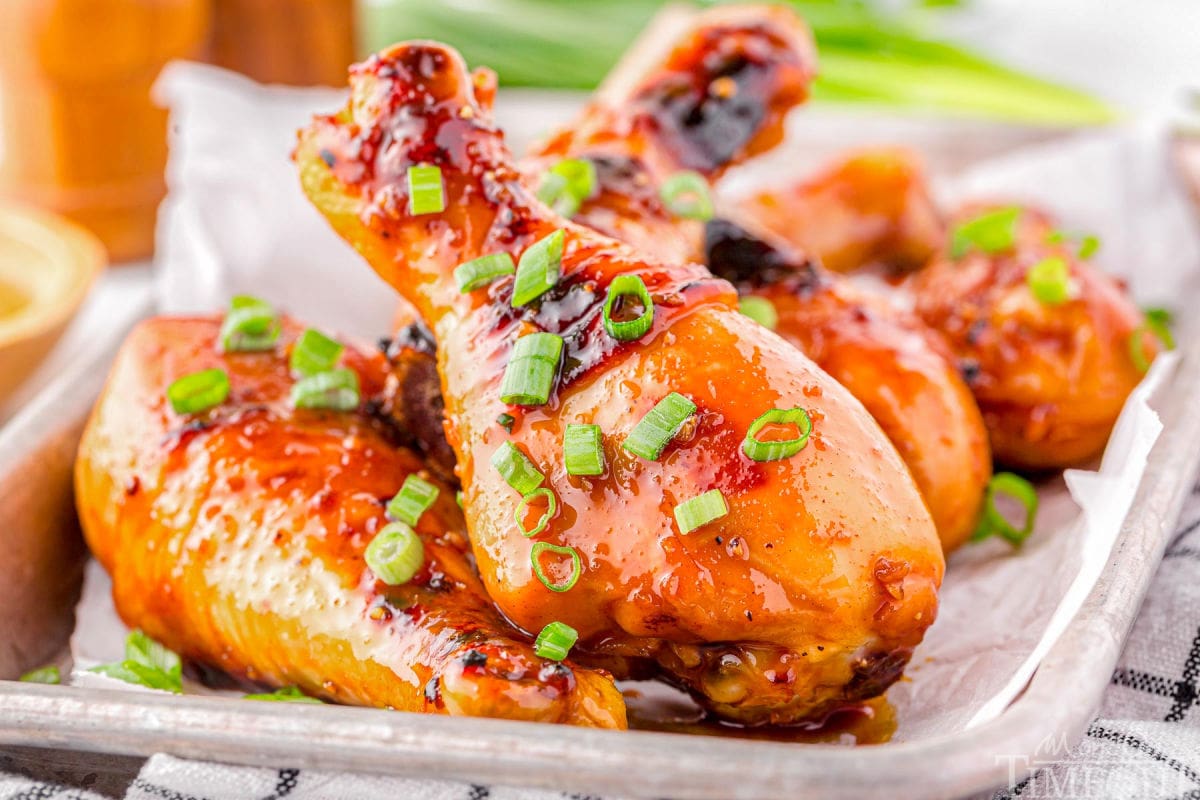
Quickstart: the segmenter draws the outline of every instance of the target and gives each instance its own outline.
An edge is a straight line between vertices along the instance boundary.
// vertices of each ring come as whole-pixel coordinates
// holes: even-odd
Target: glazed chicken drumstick
[[[113,578],[114,601],[121,617],[185,657],[248,680],[276,686],[291,685],[328,700],[411,711],[511,718],[614,728],[625,726],[624,700],[607,674],[543,658],[501,618],[484,592],[469,556],[463,521],[452,491],[429,476],[418,457],[395,443],[396,435],[370,410],[387,374],[382,357],[347,348],[342,364],[356,373],[367,401],[350,411],[292,409],[287,349],[301,329],[287,322],[275,352],[220,354],[220,319],[159,318],[142,323],[127,339],[82,440],[76,471],[77,502],[88,545]],[[424,546],[424,562],[409,582],[390,586],[364,564],[364,549],[386,524],[385,506],[410,476],[420,473],[441,491],[414,527]],[[168,387],[182,376],[209,369],[225,369],[231,386],[228,401],[200,414],[177,415],[167,400]]]
[[[804,352],[862,402],[904,458],[930,510],[946,551],[961,545],[974,530],[991,473],[987,434],[977,407],[946,344],[917,317],[855,287],[764,230],[754,234],[730,220],[714,219],[707,225],[672,215],[659,198],[659,186],[680,170],[692,169],[711,182],[730,166],[774,146],[781,136],[784,113],[804,100],[815,69],[815,52],[802,20],[784,6],[727,6],[696,15],[689,29],[664,56],[626,86],[611,78],[577,120],[536,147],[525,169],[533,186],[558,158],[583,159],[594,165],[597,189],[579,205],[573,219],[664,258],[689,259],[701,252],[711,270],[741,290],[772,301],[779,334]],[[839,218],[825,212],[809,227],[833,226],[836,241],[857,233],[866,243],[846,250],[891,255],[910,249],[904,243],[928,238],[905,232],[919,225],[922,183],[910,177],[917,169],[876,167],[899,159],[863,157],[842,171],[872,176],[860,208]],[[825,180],[819,197],[846,182]],[[904,196],[891,202],[884,195],[894,189]],[[818,213],[833,206],[827,202],[812,204]]]
[[[441,44],[398,44],[352,69],[350,105],[303,130],[296,154],[305,191],[336,229],[416,308],[437,339],[449,442],[455,449],[473,547],[486,590],[507,617],[529,632],[557,620],[576,628],[582,653],[647,659],[721,717],[751,723],[798,721],[879,693],[896,678],[936,613],[936,593],[945,564],[932,522],[901,458],[856,400],[796,350],[737,311],[734,289],[699,266],[659,262],[555,215],[528,191],[475,89],[490,80],[469,74],[459,55]],[[563,436],[583,433],[582,463],[567,467]],[[616,296],[628,290],[639,299],[615,307]],[[507,254],[520,261],[516,278],[505,267]]]

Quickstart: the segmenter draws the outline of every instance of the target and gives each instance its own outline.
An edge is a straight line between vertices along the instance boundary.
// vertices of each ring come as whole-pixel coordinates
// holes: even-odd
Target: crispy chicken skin
[[[114,600],[121,617],[187,658],[272,687],[292,684],[327,700],[411,711],[511,718],[615,728],[625,727],[624,701],[607,674],[542,659],[495,611],[472,567],[461,513],[446,486],[418,526],[427,562],[410,583],[392,588],[376,580],[364,562],[364,548],[386,521],[384,506],[410,474],[425,473],[416,454],[395,445],[393,433],[371,413],[370,399],[356,412],[292,411],[286,348],[301,329],[289,321],[276,353],[220,355],[217,351],[220,319],[159,318],[142,323],[127,339],[85,433],[76,468],[77,504],[90,549],[112,575]],[[183,375],[211,367],[227,370],[233,388],[223,405],[199,415],[177,416],[166,400],[167,386]],[[365,399],[379,393],[386,375],[384,359],[348,348],[344,363],[359,374]]]
[[[1017,220],[1015,246],[992,255],[975,250],[958,259],[945,255],[911,277],[911,288],[916,297],[916,310],[928,324],[943,334],[962,363],[990,434],[993,453],[998,462],[1014,468],[1033,470],[1055,469],[1078,464],[1101,454],[1121,408],[1142,376],[1129,353],[1129,339],[1145,318],[1118,282],[1078,258],[1074,243],[1047,241],[1055,227],[1049,216],[1026,208]],[[1046,257],[1059,257],[1068,265],[1074,297],[1059,306],[1040,302],[1031,291],[1027,278],[1029,269]],[[967,221],[988,210],[984,205],[962,208],[957,218]],[[1157,352],[1157,344],[1148,337],[1144,343],[1148,360]]]
[[[778,317],[776,332],[806,354],[861,401],[888,436],[908,466],[930,510],[944,549],[948,552],[965,542],[974,530],[992,469],[987,434],[978,408],[945,342],[916,315],[825,270],[768,233],[753,234],[730,221],[717,219],[707,225],[706,252],[711,271],[734,282],[742,292],[771,300]]]
[[[903,148],[872,148],[852,152],[811,177],[791,184],[761,191],[737,203],[740,213],[816,259],[833,272],[847,272],[866,267],[881,267],[894,271],[910,271],[924,265],[941,249],[945,234],[945,226],[930,195],[918,157]]]
[[[660,201],[659,186],[670,173],[688,169],[713,180],[727,168],[774,147],[782,138],[786,113],[806,100],[818,63],[810,31],[800,17],[783,5],[730,5],[699,13],[677,43],[645,72],[627,85],[614,86],[612,77],[577,119],[534,148],[522,166],[536,186],[542,170],[563,157],[591,159],[596,168],[598,192],[583,203],[574,220],[628,244],[643,253],[668,262],[700,259],[704,228],[700,222],[675,217]]]
[[[336,115],[317,118],[301,135],[296,155],[306,192],[331,223],[419,312],[437,339],[449,439],[456,452],[472,543],[484,585],[507,617],[531,632],[556,619],[577,628],[584,653],[647,658],[723,718],[749,723],[796,722],[879,693],[895,680],[934,616],[944,563],[932,521],[901,458],[857,401],[795,349],[736,311],[736,292],[699,266],[660,262],[554,215],[525,187],[458,54],[440,44],[420,42],[396,45],[351,70],[351,104]],[[521,252],[556,229],[566,231],[561,279],[540,301],[513,309],[511,276],[471,293],[460,293],[451,275],[456,265],[490,252]],[[500,382],[517,337],[537,330],[560,334],[566,339],[563,366],[548,404],[523,408],[500,402]],[[521,499],[489,462],[506,440],[533,461],[558,499],[558,512],[535,540],[524,537],[513,520]],[[753,419],[771,408],[809,408],[814,428],[809,445],[793,458],[760,464],[743,456],[740,446]],[[654,325],[640,340],[623,344],[605,334],[600,312],[607,285],[620,273],[641,276],[655,300]],[[642,460],[620,446],[638,421],[671,390],[692,398],[700,411],[657,461]],[[605,474],[595,478],[569,477],[563,468],[562,435],[567,423],[596,423],[604,430]],[[553,592],[535,577],[530,554],[535,541],[572,548],[580,555],[581,574],[570,591]],[[440,167],[446,207],[440,214],[411,215],[405,175],[418,162]],[[730,514],[692,533],[681,534],[671,512],[677,504],[713,488],[724,492]],[[547,559],[540,564],[557,582],[565,578],[571,563]],[[511,434],[496,422],[499,413],[514,415]]]

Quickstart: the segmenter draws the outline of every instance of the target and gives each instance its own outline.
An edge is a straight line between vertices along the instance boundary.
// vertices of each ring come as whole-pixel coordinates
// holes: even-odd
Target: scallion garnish
[[[281,331],[281,326],[277,313],[269,304],[255,297],[240,295],[232,298],[230,309],[223,322],[220,333],[220,350],[225,353],[240,352],[259,352],[273,349]]]
[[[647,460],[656,461],[661,455],[667,445],[681,429],[685,421],[697,411],[697,406],[691,400],[673,391],[657,403],[637,424],[629,434],[623,444],[625,449]]]
[[[714,207],[709,191],[708,183],[703,176],[693,171],[681,171],[673,174],[664,181],[660,190],[660,197],[667,209],[676,216],[701,221],[708,221],[714,216]]]
[[[410,200],[410,214],[419,215],[441,213],[445,208],[445,201],[441,170],[437,166],[420,165],[408,167],[407,178]]]
[[[401,489],[387,505],[387,512],[392,519],[397,520],[415,528],[420,518],[434,503],[439,493],[438,487],[414,474],[410,474],[406,477]]]
[[[516,270],[511,305],[515,307],[523,307],[554,287],[558,282],[561,272],[561,263],[564,250],[565,234],[563,230],[557,230],[531,245],[520,257]]]
[[[686,534],[727,515],[729,511],[725,498],[719,489],[712,489],[677,505],[674,510],[674,515],[681,533]]]
[[[1033,531],[1039,502],[1036,490],[1030,482],[1013,473],[1001,472],[993,476],[986,488],[984,505],[980,519],[972,536],[972,541],[979,541],[994,535],[1000,536],[1015,546],[1021,545]],[[997,509],[995,501],[997,495],[1003,495],[1019,503],[1024,508],[1025,516],[1020,528],[1015,526]]]
[[[534,574],[545,587],[555,592],[565,592],[571,589],[577,582],[582,572],[582,564],[580,555],[572,547],[555,545],[544,542],[538,542],[533,544],[531,552],[531,561]],[[571,573],[565,580],[559,583],[553,582],[545,573],[540,562],[541,555],[546,552],[568,556],[571,561]]]
[[[793,456],[805,447],[812,430],[811,418],[805,409],[798,407],[788,409],[772,409],[759,416],[751,425],[743,442],[742,449],[745,455],[755,461],[764,462],[779,460]],[[796,436],[790,439],[763,441],[756,437],[767,425],[795,425],[798,432]]]
[[[556,661],[561,661],[565,659],[578,639],[578,632],[572,627],[561,622],[553,621],[544,627],[535,640],[534,648],[537,656]]]
[[[531,538],[543,532],[548,526],[557,511],[557,498],[549,488],[538,488],[524,495],[515,512],[515,519],[519,529],[526,538]],[[533,529],[526,529],[525,522],[531,502],[539,498],[544,498],[546,502],[546,509],[540,516]]]
[[[1149,309],[1144,312],[1145,322],[1134,330],[1130,335],[1128,342],[1129,355],[1136,369],[1143,374],[1149,370],[1152,357],[1147,354],[1145,338],[1151,334],[1160,341],[1166,350],[1174,350],[1175,342],[1170,326],[1172,319],[1170,312],[1164,309]]]
[[[88,670],[136,685],[178,693],[182,693],[182,670],[179,656],[150,638],[140,630],[134,630],[127,636],[125,646],[125,660],[98,666]]]
[[[951,256],[956,259],[961,258],[973,249],[989,254],[1001,252],[1013,248],[1016,238],[1016,225],[1021,212],[1020,207],[1007,207],[981,214],[956,226],[952,234],[951,247]]]
[[[778,314],[773,303],[767,298],[751,295],[746,295],[739,298],[739,312],[771,330],[775,330],[778,323]]]
[[[321,700],[303,694],[297,686],[288,686],[269,693],[244,694],[243,699],[257,701],[323,704]]]
[[[186,375],[173,382],[167,389],[167,398],[176,414],[196,414],[220,405],[228,398],[231,390],[230,379],[223,369],[215,368]]]
[[[1079,259],[1087,260],[1097,252],[1100,246],[1101,242],[1100,238],[1093,234],[1089,234],[1082,237],[1078,252]]]
[[[61,674],[58,667],[52,665],[32,670],[21,675],[19,679],[22,682],[55,685],[61,684]]]
[[[359,381],[357,372],[347,368],[340,368],[303,377],[292,386],[291,399],[293,407],[299,409],[319,409],[341,411],[349,411],[357,408],[360,402]]]
[[[555,334],[540,332],[524,335],[516,341],[500,386],[500,397],[503,403],[522,405],[541,405],[547,402],[552,391],[562,357],[563,338]]]
[[[490,460],[491,465],[497,470],[507,483],[523,497],[538,488],[544,479],[544,475],[539,471],[535,464],[510,442],[504,441],[493,454]]]
[[[501,252],[482,256],[462,264],[455,268],[454,277],[461,293],[468,293],[489,284],[496,279],[503,276],[515,273],[516,269],[511,255],[505,252]]]
[[[344,345],[326,336],[318,330],[309,328],[305,330],[293,345],[289,361],[289,366],[292,373],[298,376],[310,376],[333,369],[344,351]]]
[[[502,413],[497,416],[496,423],[510,433],[512,432],[515,422],[515,418],[513,415],[506,413]]]
[[[365,550],[365,562],[375,576],[387,585],[396,586],[405,584],[419,571],[424,562],[424,547],[420,538],[410,526],[402,522],[392,522],[380,529]]]
[[[561,216],[569,218],[575,215],[586,200],[594,195],[597,185],[595,166],[590,160],[573,158],[560,161],[544,174],[537,193],[540,200],[552,208]]]
[[[602,475],[605,468],[605,462],[602,444],[602,433],[599,425],[589,424],[568,424],[564,434],[563,447],[565,467],[569,475],[588,476]]]
[[[621,341],[632,341],[638,339],[650,330],[654,317],[654,303],[641,277],[629,274],[623,274],[615,277],[609,285],[606,299],[603,309],[603,323],[606,330],[614,338]],[[620,312],[616,304],[624,304],[635,298],[640,305],[641,311],[635,319],[619,320],[615,318],[614,311]]]
[[[1072,291],[1069,266],[1065,260],[1056,256],[1050,256],[1039,261],[1029,268],[1026,276],[1027,284],[1037,300],[1046,305],[1056,306],[1064,303],[1071,299]]]

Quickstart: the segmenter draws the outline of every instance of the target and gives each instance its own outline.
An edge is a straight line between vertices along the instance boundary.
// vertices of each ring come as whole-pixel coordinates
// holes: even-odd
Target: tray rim
[[[1060,757],[1086,730],[1139,610],[1200,461],[1200,415],[1188,414],[1188,400],[1200,392],[1200,336],[1193,335],[1156,403],[1165,424],[1106,566],[1081,609],[1048,653],[1021,696],[995,719],[966,732],[872,746],[809,745],[701,737],[659,732],[590,730],[501,720],[444,717],[348,707],[245,703],[233,699],[34,685],[0,680],[0,744],[149,756],[158,752],[237,764],[295,767],[443,778],[634,797],[755,798],[779,797],[953,798],[988,789],[1028,774],[1034,755],[1040,763]],[[97,342],[0,432],[0,473],[5,469],[5,448],[35,439],[39,426],[88,412],[95,392],[80,391],[82,382],[97,390],[124,328]],[[1076,701],[1063,703],[1065,689]]]

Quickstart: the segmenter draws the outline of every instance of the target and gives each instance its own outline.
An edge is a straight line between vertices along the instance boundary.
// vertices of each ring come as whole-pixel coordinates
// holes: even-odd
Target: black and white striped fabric
[[[1169,547],[1103,703],[1101,713],[1065,761],[1041,764],[1036,760],[1013,764],[1014,774],[1035,766],[1036,774],[986,798],[1001,800],[1040,798],[1098,798],[1102,800],[1200,800],[1200,488],[1198,484],[1182,515],[1179,529]],[[430,800],[602,800],[579,795],[428,780],[412,780],[289,769],[242,768],[184,760],[162,755],[148,761],[124,800]],[[0,800],[106,800],[95,794],[0,774]]]

